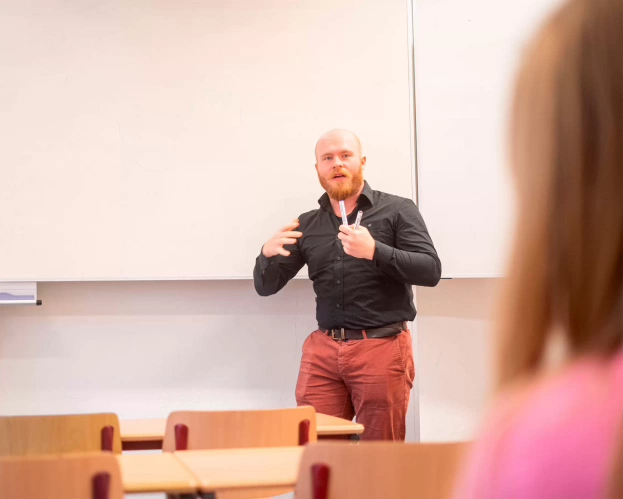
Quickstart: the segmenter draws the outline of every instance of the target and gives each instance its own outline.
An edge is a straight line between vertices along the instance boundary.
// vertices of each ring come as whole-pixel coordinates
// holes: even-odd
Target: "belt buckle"
[[[346,340],[345,331],[344,327],[339,329],[340,335],[340,337],[336,337],[335,334],[336,329],[331,329],[331,338],[334,340]]]

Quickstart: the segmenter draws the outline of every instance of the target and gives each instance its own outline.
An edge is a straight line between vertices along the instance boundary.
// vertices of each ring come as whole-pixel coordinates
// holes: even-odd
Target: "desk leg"
[[[163,439],[155,439],[157,440],[135,441],[130,441],[122,442],[122,451],[148,450],[162,450]]]
[[[359,442],[361,438],[359,434],[347,434],[345,435],[327,435],[319,436],[318,439],[319,441],[338,440],[343,440],[341,441],[349,440],[353,442]]]

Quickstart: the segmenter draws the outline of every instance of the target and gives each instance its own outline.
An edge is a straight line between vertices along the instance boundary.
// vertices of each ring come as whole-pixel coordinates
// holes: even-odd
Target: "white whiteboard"
[[[492,0],[414,0],[414,58],[419,205],[441,259],[444,277],[490,277],[502,275],[512,230],[514,205],[506,154],[507,136],[507,120],[515,73],[524,43],[559,0],[526,0],[519,2]]]
[[[315,174],[313,149],[317,137],[328,129],[344,126],[360,134],[368,160],[366,175],[373,188],[412,198],[413,171],[408,38],[408,8],[406,0],[213,0],[107,1],[83,0],[0,0],[2,12],[0,19],[0,214],[0,281],[249,278],[261,244],[286,222],[313,208],[322,192]]]

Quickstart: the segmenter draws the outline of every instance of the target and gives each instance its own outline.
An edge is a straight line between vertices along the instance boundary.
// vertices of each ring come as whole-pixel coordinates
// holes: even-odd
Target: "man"
[[[320,183],[326,192],[319,200],[320,208],[303,214],[298,219],[287,225],[264,244],[254,269],[255,288],[261,296],[277,293],[306,263],[316,292],[318,329],[305,340],[296,392],[298,405],[312,405],[319,412],[352,420],[354,415],[365,428],[362,440],[404,440],[407,407],[415,374],[411,338],[406,322],[415,319],[412,285],[435,286],[440,279],[441,265],[421,215],[412,200],[372,190],[362,177],[366,163],[359,140],[351,131],[333,130],[321,136],[316,145],[316,168]],[[341,225],[340,199],[344,201],[350,225],[354,223],[358,210],[364,211],[360,227]]]

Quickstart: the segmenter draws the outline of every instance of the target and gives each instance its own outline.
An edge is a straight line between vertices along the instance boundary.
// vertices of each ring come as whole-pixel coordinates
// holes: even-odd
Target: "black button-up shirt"
[[[376,247],[373,260],[356,258],[345,254],[341,241],[337,237],[341,220],[334,212],[326,192],[319,200],[320,208],[301,214],[299,230],[304,234],[295,244],[284,246],[292,253],[287,257],[279,255],[268,259],[259,253],[254,270],[254,284],[259,295],[266,296],[276,293],[307,263],[316,295],[318,327],[331,328],[366,329],[403,321],[412,321],[416,314],[413,298],[412,285],[435,286],[439,281],[441,274],[441,264],[421,215],[412,200],[374,190],[366,182],[355,209],[349,216],[349,224],[354,224],[357,211],[363,210],[361,225],[367,228],[375,240]]]

